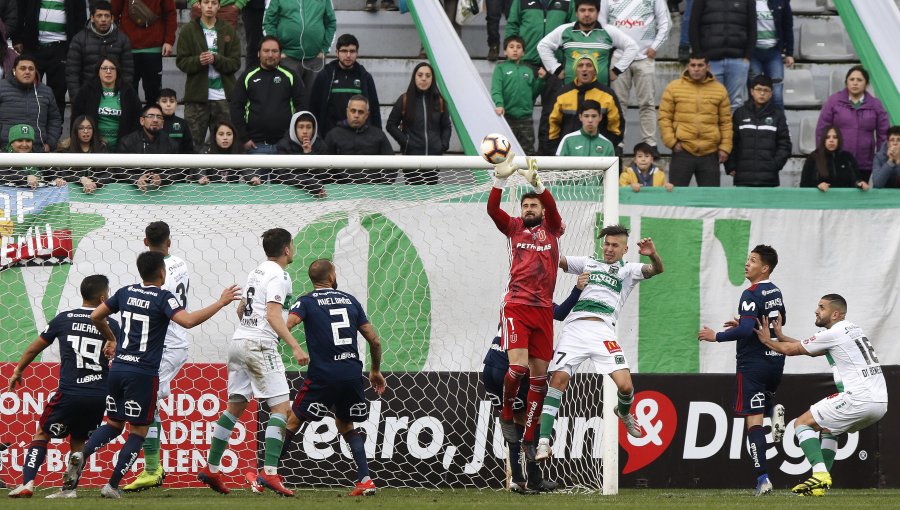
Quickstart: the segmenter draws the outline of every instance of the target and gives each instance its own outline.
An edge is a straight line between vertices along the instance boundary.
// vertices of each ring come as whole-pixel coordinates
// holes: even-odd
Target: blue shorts
[[[106,415],[110,419],[140,426],[153,424],[157,404],[159,380],[158,376],[126,371],[109,371],[109,394],[106,398]]]
[[[508,370],[503,370],[494,366],[485,365],[481,377],[487,398],[491,401],[492,406],[496,411],[502,409],[504,379]],[[527,378],[522,380],[520,385],[519,390],[513,405],[513,411],[516,413],[523,411],[525,407],[529,385]]]
[[[315,382],[307,375],[292,405],[292,411],[298,417],[314,420],[319,420],[328,416],[329,411],[333,412],[336,418],[344,422],[362,422],[368,418],[369,410],[369,403],[365,396],[362,377],[353,380],[322,383]]]
[[[105,408],[105,396],[82,396],[66,393],[61,390],[55,393],[44,409],[39,421],[40,429],[52,438],[62,438],[69,436],[75,439],[85,439],[101,424]]]
[[[734,414],[741,416],[747,416],[761,414],[769,416],[775,404],[774,395],[780,383],[782,375],[781,371],[742,371],[737,371],[734,407]]]

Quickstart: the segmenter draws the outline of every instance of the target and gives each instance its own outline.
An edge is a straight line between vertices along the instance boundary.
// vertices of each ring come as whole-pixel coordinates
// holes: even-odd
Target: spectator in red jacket
[[[154,15],[147,17],[140,16],[134,9],[130,0],[112,0],[113,18],[121,30],[131,41],[134,66],[134,74],[131,85],[138,91],[139,81],[143,85],[145,104],[154,104],[158,100],[162,77],[162,57],[172,56],[176,33],[177,15],[174,0],[141,0]]]

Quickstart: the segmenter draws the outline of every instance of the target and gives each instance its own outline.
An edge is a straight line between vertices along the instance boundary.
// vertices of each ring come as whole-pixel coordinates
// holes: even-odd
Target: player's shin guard
[[[105,423],[94,431],[84,445],[83,450],[83,454],[85,461],[100,448],[104,446],[122,433],[122,429],[120,429],[113,427],[107,423]]]
[[[825,466],[827,471],[831,472],[832,466],[835,458],[838,445],[836,437],[830,433],[823,431],[820,436],[821,445],[821,449]]]
[[[124,475],[127,474],[131,467],[138,457],[145,439],[144,437],[130,432],[129,436],[119,453],[118,460],[114,470],[109,480],[109,485],[113,488],[117,488]]]
[[[620,417],[630,414],[633,401],[633,397],[634,393],[632,389],[632,391],[628,393],[617,392],[617,396],[618,402],[617,404]]]
[[[279,460],[284,444],[284,433],[287,419],[284,414],[274,413],[270,415],[265,434],[264,473],[271,475],[276,474]]]
[[[237,418],[226,410],[219,418],[214,428],[212,441],[207,460],[209,467],[211,473],[217,473],[224,453],[227,448],[229,439],[232,431],[236,424]]]
[[[530,377],[530,384],[526,404],[526,416],[525,431],[523,439],[526,443],[534,442],[535,438],[535,433],[538,428],[542,411],[544,399],[547,392],[547,375],[542,376],[534,376]]]
[[[145,466],[145,471],[149,473],[154,473],[159,469],[160,453],[160,440],[161,424],[157,418],[149,427],[143,446]]]
[[[821,444],[817,432],[808,426],[802,425],[797,427],[795,433],[802,450],[807,459],[812,467],[813,473],[827,471],[823,456]]]
[[[37,474],[44,462],[46,455],[48,441],[42,440],[33,440],[29,446],[26,455],[24,465],[22,466],[23,478],[22,486],[34,480]]]
[[[357,475],[356,482],[360,483],[370,476],[367,461],[365,450],[365,443],[366,435],[364,430],[360,428],[356,428],[343,435],[350,448],[352,455],[357,467]]]
[[[556,388],[550,387],[544,399],[543,408],[541,416],[540,431],[539,437],[544,438],[551,438],[554,424],[561,403],[562,391]]]
[[[528,371],[527,367],[519,365],[510,364],[507,372],[504,378],[503,395],[503,404],[501,414],[501,419],[512,422],[514,414],[513,406],[521,384]]]
[[[748,431],[749,453],[758,477],[767,474],[767,460],[766,458],[767,444],[765,437],[765,433],[762,426],[757,425],[751,427]]]

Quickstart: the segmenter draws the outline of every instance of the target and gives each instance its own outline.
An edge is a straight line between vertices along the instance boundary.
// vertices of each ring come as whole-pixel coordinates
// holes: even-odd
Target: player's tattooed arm
[[[22,375],[24,371],[39,354],[51,344],[49,343],[39,336],[39,337],[30,344],[26,349],[8,382],[8,391],[12,392],[15,390],[16,384],[21,384],[22,380]]]
[[[237,307],[235,311],[239,320],[243,319],[244,313],[245,308],[246,310],[246,299],[242,298],[239,302]]]
[[[383,394],[386,387],[386,382],[381,372],[380,368],[382,356],[382,348],[380,340],[373,326],[369,323],[365,323],[358,328],[368,343],[370,352],[371,360],[369,379],[372,386],[379,395]]]
[[[757,328],[754,329],[760,342],[770,349],[787,356],[806,355],[810,355],[801,342],[796,339],[788,337],[781,332],[781,319],[779,315],[772,323],[775,333],[780,341],[773,341],[770,331],[768,317],[763,317],[761,322],[757,318]]]
[[[640,255],[647,256],[652,263],[643,265],[642,270],[644,278],[650,278],[664,272],[664,268],[663,263],[659,255],[651,238],[647,237],[642,239],[637,243]]]

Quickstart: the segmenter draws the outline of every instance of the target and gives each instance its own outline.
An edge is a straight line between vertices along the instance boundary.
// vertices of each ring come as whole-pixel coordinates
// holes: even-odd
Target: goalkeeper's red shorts
[[[528,348],[529,356],[547,361],[552,360],[553,348],[553,308],[533,306],[516,303],[504,303],[501,309],[501,325],[502,345],[505,350],[521,348]]]

